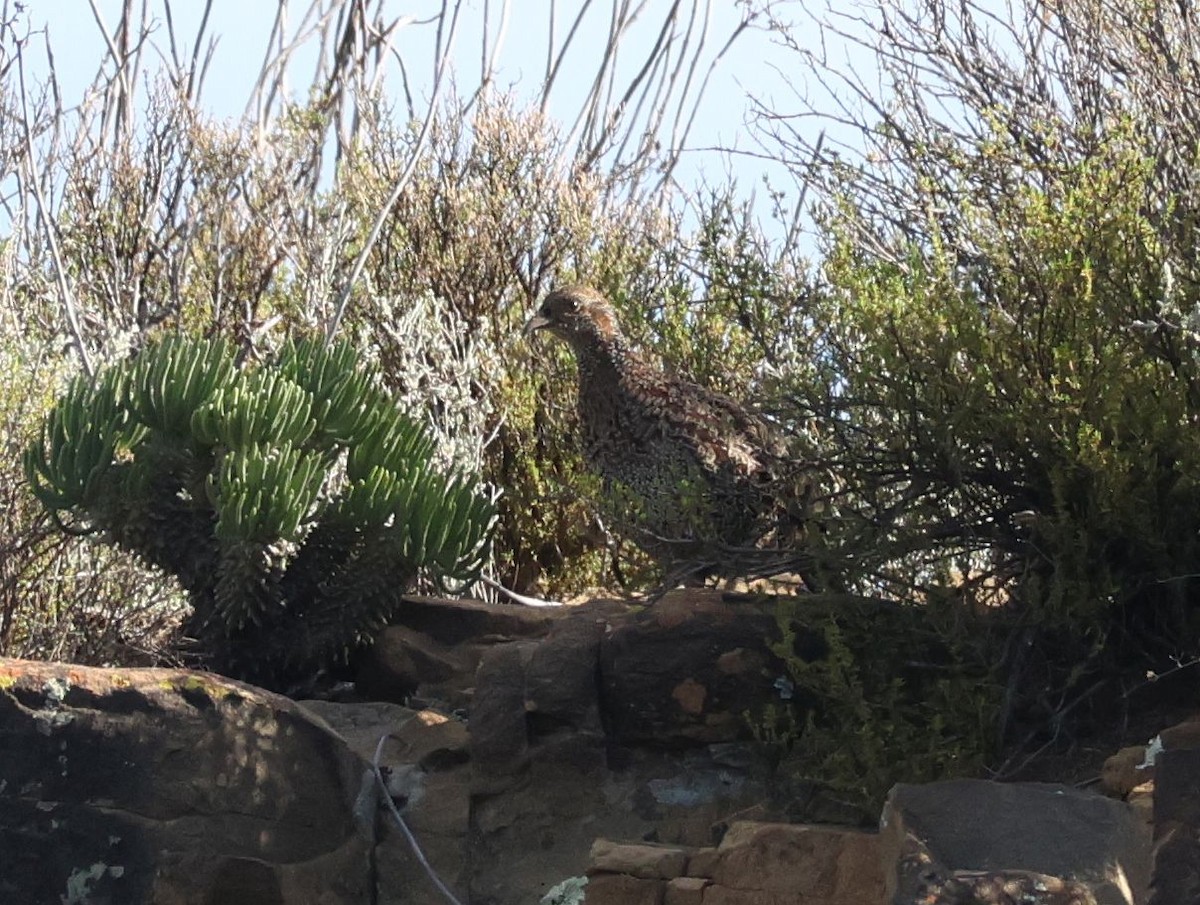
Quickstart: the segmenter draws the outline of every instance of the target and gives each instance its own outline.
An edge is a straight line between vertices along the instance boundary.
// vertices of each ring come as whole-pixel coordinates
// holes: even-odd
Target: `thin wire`
[[[392,799],[381,771],[380,760],[384,745],[390,734],[385,732],[379,739],[372,761],[372,768],[385,802],[396,822],[407,839],[411,848],[417,859],[437,888],[452,905],[463,905],[442,880],[427,859],[414,835]]]

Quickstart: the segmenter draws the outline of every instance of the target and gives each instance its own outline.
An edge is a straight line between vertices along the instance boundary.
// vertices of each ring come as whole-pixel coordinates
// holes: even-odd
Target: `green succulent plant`
[[[24,456],[30,489],[64,529],[111,542],[178,576],[194,607],[184,634],[197,641],[208,667],[274,685],[346,655],[382,627],[421,574],[446,584],[470,585],[488,556],[496,506],[474,477],[435,468],[433,442],[422,426],[401,412],[351,346],[304,339],[286,344],[274,360],[256,367],[238,367],[229,343],[174,336],[104,370],[93,380],[77,377],[58,401]]]

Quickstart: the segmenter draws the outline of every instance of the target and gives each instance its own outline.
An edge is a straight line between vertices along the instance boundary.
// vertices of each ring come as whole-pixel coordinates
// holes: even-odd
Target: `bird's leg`
[[[610,531],[601,515],[597,512],[593,512],[593,518],[604,539],[604,544],[608,557],[613,577],[619,587],[623,590],[627,590],[627,582],[620,564],[620,540]]]

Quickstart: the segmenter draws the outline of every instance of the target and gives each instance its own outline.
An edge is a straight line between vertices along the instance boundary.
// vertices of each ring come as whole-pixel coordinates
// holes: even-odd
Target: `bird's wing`
[[[626,362],[625,387],[662,426],[664,434],[682,440],[694,449],[703,462],[712,467],[731,467],[735,472],[752,476],[763,471],[772,455],[768,451],[770,432],[766,425],[729,397],[694,383],[679,379],[631,358]]]

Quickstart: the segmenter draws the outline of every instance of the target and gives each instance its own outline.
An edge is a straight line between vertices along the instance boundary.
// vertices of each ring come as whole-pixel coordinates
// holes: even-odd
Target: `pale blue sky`
[[[784,168],[751,156],[718,154],[710,148],[729,148],[752,152],[759,151],[748,125],[750,92],[782,114],[797,110],[796,91],[822,98],[824,90],[808,78],[795,54],[782,49],[765,30],[751,29],[743,33],[713,73],[693,129],[686,140],[676,178],[688,189],[704,181],[723,184],[731,173],[744,196],[757,192],[759,214],[767,213],[763,176],[792,195],[794,187]],[[240,117],[263,59],[277,4],[268,0],[214,0],[208,33],[218,41],[204,92],[206,106],[217,116]],[[51,0],[30,7],[30,23],[36,28],[45,25],[66,104],[76,104],[104,59],[104,41],[86,0]],[[550,5],[546,0],[514,0],[499,58],[497,83],[529,98],[540,89],[545,69]],[[549,111],[559,119],[573,119],[602,52],[611,3],[595,3],[572,46],[579,63],[576,73],[563,72],[555,86]],[[474,87],[481,69],[481,39],[484,32],[484,0],[466,0],[453,55],[456,82]],[[430,26],[411,25],[398,31],[394,44],[418,93],[432,85],[434,32]],[[651,46],[670,0],[648,0],[645,11],[624,42],[619,72],[633,75]],[[741,17],[734,0],[714,0],[704,59],[715,56]],[[187,46],[194,36],[204,4],[198,0],[178,0],[173,5],[177,37]],[[779,5],[782,16],[797,21],[793,34],[802,45],[819,43],[820,35],[800,3]],[[388,15],[429,19],[441,6],[436,0],[396,0],[386,5]],[[296,55],[289,84],[303,92],[311,82],[316,52]],[[151,0],[151,16],[159,23],[154,42],[163,54],[169,45],[160,0]],[[558,38],[560,42],[580,5],[579,0],[559,2]],[[122,0],[98,0],[97,6],[109,29],[116,27]],[[874,67],[864,53],[841,50],[847,65]],[[502,2],[492,0],[490,30],[493,42],[499,31]],[[34,54],[29,65],[34,77],[45,72],[45,61]],[[293,28],[308,2],[290,3]],[[398,91],[399,82],[394,66],[388,81]]]

